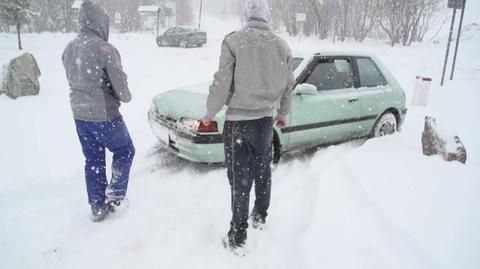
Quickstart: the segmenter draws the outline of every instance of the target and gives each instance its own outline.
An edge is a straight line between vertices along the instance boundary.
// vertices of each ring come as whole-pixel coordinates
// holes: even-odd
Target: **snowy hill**
[[[267,228],[264,232],[249,231],[250,255],[241,259],[224,250],[219,242],[229,228],[230,208],[229,189],[225,170],[220,167],[207,167],[180,160],[159,149],[148,125],[146,114],[152,98],[157,94],[175,87],[210,80],[217,67],[222,37],[239,26],[236,22],[212,19],[205,25],[210,39],[205,47],[188,49],[157,47],[152,36],[139,34],[113,35],[110,41],[119,48],[135,100],[121,108],[137,149],[128,195],[130,204],[102,223],[91,223],[83,175],[83,158],[70,111],[68,87],[60,58],[64,48],[74,35],[44,33],[24,36],[25,49],[35,54],[42,73],[40,96],[12,100],[0,95],[0,223],[0,268],[333,268],[423,268],[477,269],[480,265],[480,232],[480,143],[478,136],[480,61],[477,42],[467,43],[459,54],[456,79],[439,86],[444,53],[443,46],[416,44],[409,48],[390,47],[381,42],[333,44],[311,38],[302,39],[285,37],[294,51],[345,50],[364,50],[377,54],[393,72],[411,99],[415,77],[420,75],[433,77],[430,102],[427,108],[410,107],[403,131],[395,135],[373,140],[352,142],[308,152],[295,152],[286,156],[273,173],[272,202]],[[422,156],[420,140],[424,115],[434,115],[442,125],[458,133],[468,151],[467,164],[447,163],[439,157]],[[15,55],[16,35],[0,35],[0,64]]]
[[[480,25],[477,23],[470,23],[466,25],[463,25],[461,33],[460,43],[463,45],[465,44],[478,45],[480,41]],[[444,25],[441,32],[440,36],[434,37],[430,42],[434,44],[446,44],[449,36],[449,30],[448,25]],[[455,44],[458,30],[457,25],[452,36],[453,45]]]
[[[474,43],[479,44],[480,40],[480,25],[477,23],[472,23],[470,24],[469,24],[464,27],[462,27],[461,42],[470,42]]]

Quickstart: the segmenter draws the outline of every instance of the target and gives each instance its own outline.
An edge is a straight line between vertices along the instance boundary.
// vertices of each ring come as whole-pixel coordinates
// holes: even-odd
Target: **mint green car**
[[[405,94],[398,82],[384,65],[373,55],[358,53],[322,52],[309,57],[294,59],[294,72],[296,79],[291,110],[287,117],[287,126],[282,129],[274,127],[274,137],[272,143],[274,163],[279,162],[282,153],[289,151],[339,143],[358,138],[369,138],[391,134],[399,130],[404,121],[407,112]],[[198,120],[205,114],[208,85],[197,85],[164,92],[154,98],[148,115],[152,131],[170,152],[194,162],[213,163],[223,163],[225,158],[222,137],[226,107],[216,115],[215,122],[207,127]]]

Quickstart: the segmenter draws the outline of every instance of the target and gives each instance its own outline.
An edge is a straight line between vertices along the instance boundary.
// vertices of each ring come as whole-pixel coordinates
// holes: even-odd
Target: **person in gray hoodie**
[[[103,8],[96,3],[89,0],[85,0],[82,4],[79,11],[79,18],[80,32],[76,38],[68,44],[63,54],[62,59],[70,88],[70,101],[78,135],[85,158],[85,171],[88,199],[92,209],[92,221],[101,221],[123,200],[126,194],[131,166],[135,150],[127,128],[119,111],[121,102],[129,102],[132,97],[128,87],[127,77],[122,68],[120,56],[116,48],[108,42],[109,34],[109,17]],[[113,152],[112,177],[109,184],[106,177],[105,148]]]
[[[232,218],[230,224],[230,229],[223,241],[224,245],[238,254],[244,253],[247,234],[249,211],[249,195],[253,183],[255,183],[255,204],[251,215],[252,227],[261,229],[265,223],[270,202],[271,182],[271,174],[270,165],[272,158],[271,146],[274,122],[280,129],[286,126],[286,116],[289,112],[291,101],[291,92],[295,82],[292,69],[292,57],[291,52],[286,42],[274,34],[268,24],[270,15],[266,3],[262,0],[246,0],[245,5],[245,12],[248,23],[246,27],[226,36],[222,44],[219,69],[215,74],[207,100],[207,113],[202,119],[203,124],[209,125],[219,111],[226,105],[227,107],[224,131],[224,140],[228,179],[231,187],[231,202]]]

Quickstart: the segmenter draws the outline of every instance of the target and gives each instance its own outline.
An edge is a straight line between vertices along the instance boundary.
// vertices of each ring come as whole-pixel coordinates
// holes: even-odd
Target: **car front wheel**
[[[167,47],[168,45],[168,44],[165,40],[161,39],[158,39],[157,42],[158,46],[161,47]]]
[[[392,134],[396,132],[397,128],[397,120],[394,114],[388,112],[384,114],[383,114],[377,122],[373,130],[373,137],[379,137]]]
[[[186,48],[187,47],[187,43],[185,41],[181,41],[180,43],[180,47],[182,48]]]

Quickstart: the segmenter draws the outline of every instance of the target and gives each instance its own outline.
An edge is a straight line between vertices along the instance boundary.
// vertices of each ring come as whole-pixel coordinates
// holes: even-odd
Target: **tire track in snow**
[[[320,185],[325,178],[324,176],[332,171],[341,160],[343,155],[358,147],[357,141],[345,144],[328,147],[315,151],[311,157],[307,154],[287,161],[278,166],[273,175],[272,205],[268,229],[259,234],[256,242],[255,255],[263,261],[260,268],[308,268],[306,253],[303,242],[304,238],[308,237],[317,208],[318,194]]]
[[[412,263],[418,265],[417,268],[442,268],[442,267],[427,250],[422,247],[412,236],[395,225],[390,219],[384,210],[370,198],[350,164],[348,164],[344,157],[340,162],[340,167],[341,171],[345,176],[343,177],[348,185],[345,187],[349,188],[349,192],[353,195],[360,206],[365,209],[369,219],[380,233],[379,240],[379,244],[384,248],[396,254],[404,253],[404,258],[410,259]]]

